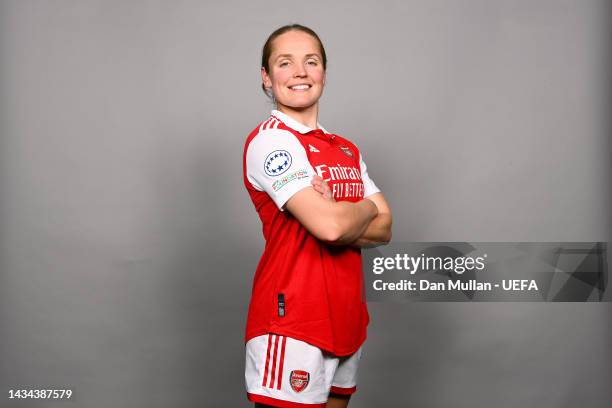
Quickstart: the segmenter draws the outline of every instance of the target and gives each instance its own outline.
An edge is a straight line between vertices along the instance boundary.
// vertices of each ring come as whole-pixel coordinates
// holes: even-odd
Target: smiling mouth
[[[311,88],[311,85],[305,84],[298,84],[300,85],[295,85],[288,88],[292,90],[293,91],[306,91]]]

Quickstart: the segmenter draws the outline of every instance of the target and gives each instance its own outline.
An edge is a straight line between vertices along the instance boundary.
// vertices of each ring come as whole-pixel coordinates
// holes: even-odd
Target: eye
[[[310,60],[306,62],[308,63],[307,64],[314,66],[318,65],[318,62],[315,60]]]
[[[286,66],[290,63],[288,61],[284,61],[280,63],[279,66],[282,67]]]

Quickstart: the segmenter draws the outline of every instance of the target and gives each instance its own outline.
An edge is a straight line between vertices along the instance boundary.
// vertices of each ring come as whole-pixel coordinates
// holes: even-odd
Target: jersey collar
[[[271,115],[275,116],[279,120],[289,127],[303,134],[307,133],[314,130],[303,124],[294,119],[288,115],[278,110],[272,110]],[[326,134],[332,136],[320,125],[317,121],[317,127]]]

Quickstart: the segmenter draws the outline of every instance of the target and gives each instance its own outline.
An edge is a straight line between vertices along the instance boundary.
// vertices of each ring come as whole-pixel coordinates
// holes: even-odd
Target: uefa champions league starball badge
[[[265,160],[264,167],[265,173],[269,176],[273,177],[282,174],[290,168],[292,162],[292,158],[288,151],[284,150],[275,150],[268,155]]]

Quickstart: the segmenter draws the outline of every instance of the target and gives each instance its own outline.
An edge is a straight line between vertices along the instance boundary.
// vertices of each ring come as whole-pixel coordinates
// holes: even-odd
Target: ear
[[[261,70],[262,82],[265,88],[270,88],[272,87],[272,83],[270,78],[264,67],[262,67]]]

